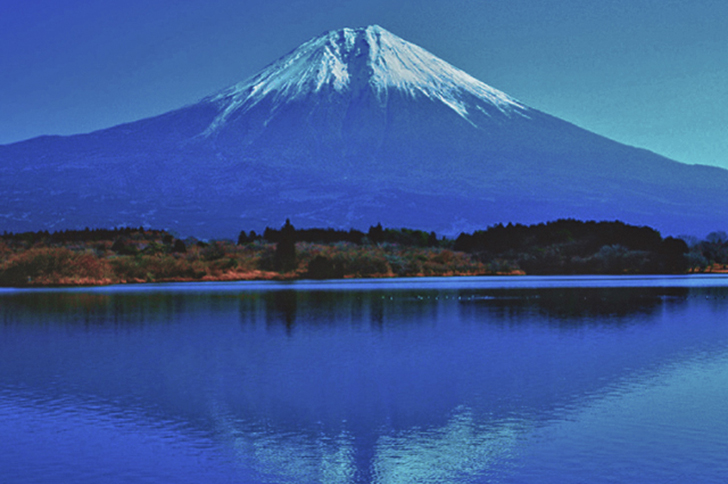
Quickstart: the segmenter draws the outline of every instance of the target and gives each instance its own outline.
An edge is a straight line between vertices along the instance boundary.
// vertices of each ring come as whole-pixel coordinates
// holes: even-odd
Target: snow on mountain
[[[208,135],[219,129],[234,112],[245,112],[258,104],[264,99],[272,97],[275,105],[303,99],[311,93],[334,92],[343,95],[365,89],[372,89],[380,103],[385,104],[390,90],[394,89],[413,98],[424,97],[442,102],[470,122],[473,109],[488,115],[490,110],[480,104],[493,106],[506,115],[517,114],[527,117],[528,108],[506,94],[487,85],[418,46],[408,42],[378,26],[374,25],[363,29],[343,29],[329,32],[305,43],[252,78],[229,88],[206,100],[219,105],[221,112],[206,131]]]

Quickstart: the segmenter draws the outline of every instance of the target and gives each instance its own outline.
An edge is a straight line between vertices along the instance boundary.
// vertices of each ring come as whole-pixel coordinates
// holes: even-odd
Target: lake
[[[671,276],[665,277],[491,277],[274,283],[266,282],[149,285],[47,290],[0,290],[0,482],[7,483],[574,483],[724,483],[728,481],[728,282],[727,276]]]

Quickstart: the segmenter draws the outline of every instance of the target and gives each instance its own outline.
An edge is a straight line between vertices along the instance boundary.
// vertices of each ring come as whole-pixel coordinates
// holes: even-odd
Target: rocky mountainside
[[[288,217],[297,227],[320,226],[366,228],[379,222],[386,226],[405,226],[451,234],[509,222],[531,223],[567,217],[651,225],[666,234],[702,234],[728,226],[728,170],[682,164],[647,151],[620,144],[528,107],[379,26],[330,32],[309,41],[249,79],[191,105],[163,115],[83,135],[38,138],[0,147],[0,231],[147,225],[200,236],[232,237],[240,231],[280,225]]]

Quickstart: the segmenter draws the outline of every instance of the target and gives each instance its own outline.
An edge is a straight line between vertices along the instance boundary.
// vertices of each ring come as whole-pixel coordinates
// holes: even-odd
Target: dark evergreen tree
[[[187,249],[185,243],[181,240],[177,239],[174,243],[172,250],[173,253],[186,253]]]
[[[685,241],[671,237],[668,237],[663,240],[659,252],[662,260],[663,272],[668,273],[680,273],[685,272],[689,269],[688,264],[688,259],[685,255],[690,251]]]
[[[372,243],[376,244],[380,243],[384,241],[384,230],[380,222],[375,226],[370,227],[367,235],[369,239]]]
[[[251,241],[250,240],[248,236],[244,230],[240,232],[237,242],[237,245],[242,245],[246,244]]]
[[[285,224],[280,231],[280,238],[276,245],[275,260],[276,269],[280,272],[289,272],[295,270],[296,266],[296,251],[295,247],[296,239],[296,232],[289,219],[287,219]]]

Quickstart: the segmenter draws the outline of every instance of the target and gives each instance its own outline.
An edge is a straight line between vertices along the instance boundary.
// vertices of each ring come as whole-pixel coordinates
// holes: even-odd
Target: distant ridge
[[[309,41],[247,80],[176,111],[84,135],[39,138],[0,147],[0,229],[9,231],[145,225],[210,237],[235,237],[241,228],[276,227],[289,217],[298,227],[319,226],[365,228],[380,222],[388,226],[415,226],[445,234],[455,234],[501,222],[534,223],[560,218],[615,220],[654,227],[666,234],[703,234],[728,226],[728,170],[682,164],[641,149],[619,144],[527,106],[380,27],[331,31]]]

